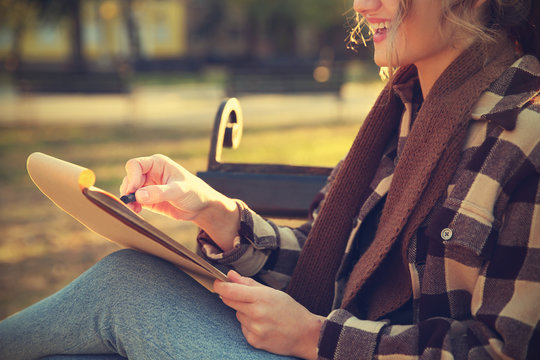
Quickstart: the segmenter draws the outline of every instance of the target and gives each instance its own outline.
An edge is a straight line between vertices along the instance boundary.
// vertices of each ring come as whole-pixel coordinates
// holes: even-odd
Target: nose
[[[356,12],[364,16],[375,11],[379,8],[381,7],[381,0],[354,0],[353,9],[354,7],[355,13]]]

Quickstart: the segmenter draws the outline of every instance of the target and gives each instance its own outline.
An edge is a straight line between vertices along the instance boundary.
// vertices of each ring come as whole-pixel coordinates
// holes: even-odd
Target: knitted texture
[[[410,239],[446,189],[457,166],[472,108],[481,94],[514,60],[514,53],[503,49],[511,49],[504,40],[490,47],[476,43],[461,54],[441,75],[426,98],[416,118],[394,173],[393,179],[374,240],[351,272],[342,303],[343,308],[352,308],[360,303],[364,317],[375,319],[398,308],[411,297],[411,289],[406,258],[406,250]],[[314,313],[326,315],[331,309],[333,299],[335,278],[343,257],[354,219],[357,214],[377,168],[387,142],[396,134],[403,111],[403,105],[393,89],[396,85],[405,83],[416,75],[416,68],[412,65],[401,68],[383,90],[365,120],[328,193],[303,249],[287,291],[294,298]],[[356,297],[361,301],[352,302]]]

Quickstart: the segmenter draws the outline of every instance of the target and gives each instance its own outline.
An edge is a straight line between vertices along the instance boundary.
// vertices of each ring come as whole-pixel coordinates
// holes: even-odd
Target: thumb
[[[261,284],[251,278],[242,276],[237,272],[233,270],[230,270],[227,274],[227,276],[231,282],[243,285],[250,286],[262,286]]]
[[[149,185],[139,189],[135,192],[135,196],[138,203],[148,205],[159,203],[170,200],[165,197],[166,189],[167,185]]]

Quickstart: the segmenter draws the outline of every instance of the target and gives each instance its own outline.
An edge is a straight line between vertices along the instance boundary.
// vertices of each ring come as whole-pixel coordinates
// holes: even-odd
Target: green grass
[[[0,226],[2,233],[0,240],[0,319],[25,307],[62,287],[106,254],[114,250],[116,246],[100,238],[54,206],[33,184],[26,173],[25,165],[27,156],[34,151],[40,151],[81,165],[95,171],[97,178],[97,186],[116,193],[124,175],[124,162],[133,157],[162,153],[169,156],[193,172],[205,169],[208,154],[210,134],[205,130],[190,128],[139,127],[114,125],[108,126],[88,126],[70,125],[56,126],[30,125],[8,126],[2,125],[0,130]],[[246,129],[240,148],[236,150],[225,150],[222,160],[233,162],[253,162],[332,166],[344,156],[354,137],[358,125],[333,123],[282,127],[260,126],[255,129]],[[196,231],[192,225],[169,220],[164,217],[145,213],[174,237],[193,239]]]

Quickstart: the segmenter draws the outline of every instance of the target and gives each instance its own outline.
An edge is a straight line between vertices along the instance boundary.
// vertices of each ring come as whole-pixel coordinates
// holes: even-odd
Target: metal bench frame
[[[309,206],[325,183],[332,168],[270,164],[226,163],[221,161],[223,147],[237,149],[240,143],[243,130],[243,116],[239,101],[235,98],[228,98],[221,103],[215,118],[208,160],[207,170],[196,174],[202,179],[217,190],[230,197],[243,200],[250,208],[262,215],[268,217],[298,219],[307,218]]]

